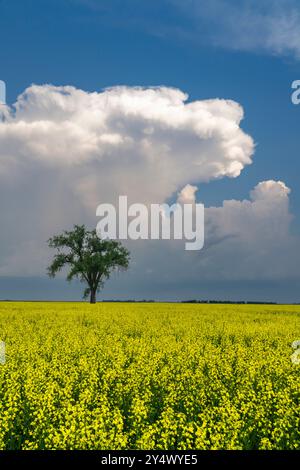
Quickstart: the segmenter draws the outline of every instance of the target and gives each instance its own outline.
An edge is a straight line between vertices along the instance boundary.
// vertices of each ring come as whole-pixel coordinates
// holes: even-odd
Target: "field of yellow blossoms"
[[[91,306],[84,303],[34,303],[0,302],[0,339],[6,343],[6,364],[0,364],[0,449],[216,449],[300,449],[300,366],[291,362],[291,343],[300,338],[300,306],[125,303],[100,303]]]

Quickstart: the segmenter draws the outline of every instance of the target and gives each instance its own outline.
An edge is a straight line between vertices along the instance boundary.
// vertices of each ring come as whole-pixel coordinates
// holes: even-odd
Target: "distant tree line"
[[[265,304],[276,305],[277,303],[278,302],[262,301],[248,301],[220,300],[202,300],[192,299],[190,300],[183,300],[182,303],[186,303],[213,304]]]

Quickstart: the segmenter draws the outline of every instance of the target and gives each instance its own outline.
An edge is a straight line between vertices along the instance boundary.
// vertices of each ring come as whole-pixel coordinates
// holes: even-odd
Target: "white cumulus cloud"
[[[236,177],[252,160],[254,141],[239,127],[243,116],[243,108],[237,102],[217,99],[189,102],[186,94],[179,90],[170,88],[141,88],[119,87],[91,93],[71,87],[45,86],[31,86],[18,99],[14,106],[4,108],[3,119],[0,124],[0,210],[2,221],[0,244],[1,275],[28,275],[45,273],[48,255],[46,241],[50,236],[77,223],[85,223],[93,228],[98,221],[95,213],[97,205],[104,202],[116,203],[120,195],[128,195],[128,202],[162,203],[177,194],[177,201],[194,203],[198,183],[222,177]],[[195,253],[187,253],[175,243],[161,242],[147,242],[131,244],[133,259],[132,277],[140,269],[148,269],[157,280],[158,273],[177,278],[183,276],[212,279],[232,277],[245,278],[279,276],[286,274],[288,263],[295,264],[291,249],[295,251],[296,241],[290,234],[289,191],[283,182],[268,181],[260,183],[251,193],[250,199],[242,201],[228,200],[220,207],[206,209],[206,232],[205,249]],[[234,269],[228,269],[230,262]]]
[[[289,209],[289,196],[290,190],[283,182],[270,180],[259,183],[250,193],[249,199],[239,200],[225,200],[219,207],[206,207],[205,212],[205,239],[204,248],[200,251],[191,253],[184,250],[184,242],[180,241],[166,242],[160,246],[151,241],[148,251],[140,249],[139,256],[141,260],[136,266],[137,272],[136,277],[141,280],[143,265],[151,269],[153,283],[157,277],[177,285],[176,289],[181,285],[187,287],[191,285],[195,289],[198,283],[199,296],[201,292],[201,284],[206,281],[212,282],[227,281],[233,282],[246,281],[276,281],[284,279],[299,279],[300,249],[300,239],[298,235],[293,235],[291,229],[292,215]],[[189,193],[195,191],[188,187]],[[201,187],[199,191],[201,200]]]

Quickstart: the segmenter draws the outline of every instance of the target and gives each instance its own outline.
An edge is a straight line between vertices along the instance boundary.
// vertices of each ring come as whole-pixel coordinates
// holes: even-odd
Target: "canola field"
[[[300,306],[125,303],[100,303],[91,306],[84,303],[34,303],[0,302],[0,339],[6,343],[6,364],[0,364],[0,449],[164,449],[300,449],[300,365],[293,364],[290,357],[292,353],[291,343],[300,338]]]

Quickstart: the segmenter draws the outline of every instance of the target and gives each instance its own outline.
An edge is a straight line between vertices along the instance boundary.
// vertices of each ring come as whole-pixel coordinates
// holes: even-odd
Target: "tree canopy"
[[[118,241],[106,239],[102,239],[97,235],[96,230],[89,231],[84,225],[75,225],[72,231],[64,231],[62,234],[54,236],[48,240],[48,246],[57,250],[57,251],[50,266],[48,268],[48,276],[53,277],[66,266],[70,267],[67,276],[67,280],[79,279],[82,282],[87,284],[84,294],[84,298],[90,297],[90,303],[96,303],[96,295],[100,290],[113,271],[118,270],[118,271],[128,269],[130,258],[129,251]]]

